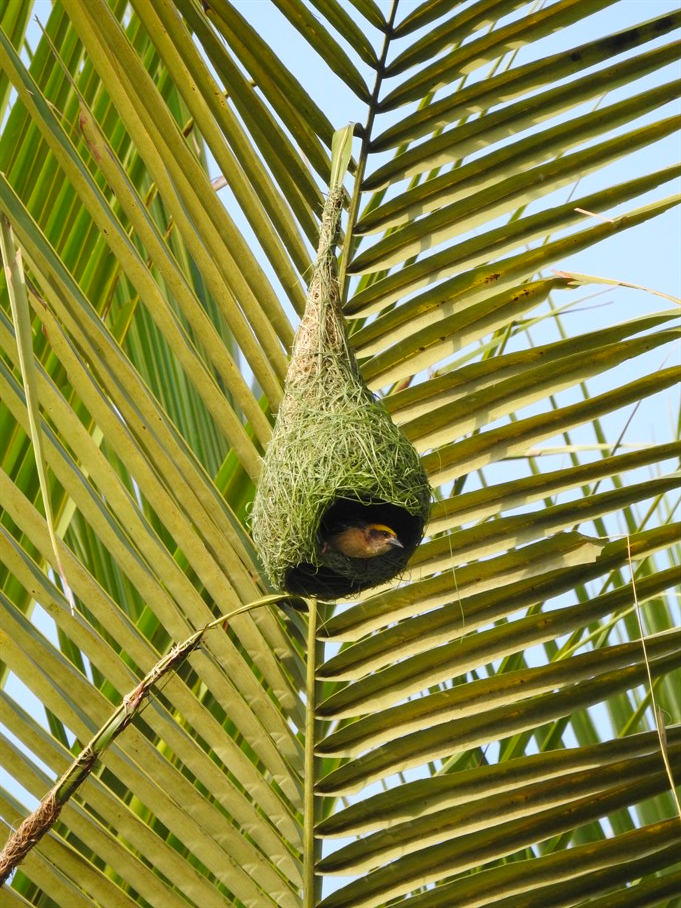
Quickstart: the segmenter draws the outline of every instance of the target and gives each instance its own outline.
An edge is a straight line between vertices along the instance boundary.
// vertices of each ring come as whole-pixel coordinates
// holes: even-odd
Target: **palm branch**
[[[0,9],[0,196],[6,266],[19,255],[25,274],[25,309],[16,270],[3,284],[0,317],[2,704],[2,814],[9,836],[174,646],[217,623],[153,688],[14,872],[1,897],[7,905],[414,906],[679,905],[681,820],[673,791],[681,765],[678,473],[678,420],[647,429],[678,402],[678,307],[624,287],[608,291],[614,305],[594,310],[591,282],[568,264],[631,235],[654,257],[655,224],[677,225],[679,165],[673,161],[681,12],[651,10],[649,21],[623,24],[624,2],[559,0],[541,8],[524,0],[230,3],[226,0],[64,0],[51,6],[11,0]],[[271,594],[250,538],[250,505],[283,388],[291,342],[304,302],[330,170],[332,137],[347,109],[356,124],[339,261],[344,308],[363,375],[420,454],[436,495],[426,536],[403,579],[337,606],[309,601],[307,615],[272,603],[217,621]],[[613,178],[615,162],[641,161],[654,148],[657,164]]]

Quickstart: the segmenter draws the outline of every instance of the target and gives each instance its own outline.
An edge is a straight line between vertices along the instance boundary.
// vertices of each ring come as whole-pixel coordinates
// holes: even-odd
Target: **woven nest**
[[[340,306],[334,253],[342,202],[341,191],[330,193],[324,209],[318,257],[307,297],[306,309],[296,336],[281,406],[264,462],[252,512],[253,538],[267,575],[275,587],[301,594],[332,598],[346,596],[388,580],[400,573],[422,537],[430,505],[430,488],[416,452],[363,381],[350,347]],[[351,558],[336,552],[322,552],[322,539],[336,527],[360,521],[387,524],[396,532],[404,547],[373,558]]]

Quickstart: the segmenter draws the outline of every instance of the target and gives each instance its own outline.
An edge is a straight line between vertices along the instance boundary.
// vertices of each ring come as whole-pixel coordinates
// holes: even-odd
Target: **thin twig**
[[[634,610],[636,614],[640,633],[640,639],[648,680],[649,693],[659,740],[661,754],[670,786],[670,791],[679,817],[681,820],[681,804],[678,797],[667,749],[667,739],[663,713],[656,700],[645,638],[645,634],[642,621],[637,594],[631,555],[630,538],[627,535],[627,552],[634,602]]]
[[[205,633],[219,626],[225,627],[228,621],[240,614],[268,604],[285,603],[299,609],[307,609],[307,602],[300,597],[282,593],[268,596],[251,602],[215,619],[194,633],[183,642],[172,647],[170,651],[160,659],[134,689],[125,696],[119,706],[94,736],[36,808],[10,836],[0,855],[0,887],[29,852],[51,828],[57,820],[63,807],[92,771],[96,762],[103,752],[130,723],[138,712],[153,686],[166,675],[176,670],[187,657],[200,643]]]

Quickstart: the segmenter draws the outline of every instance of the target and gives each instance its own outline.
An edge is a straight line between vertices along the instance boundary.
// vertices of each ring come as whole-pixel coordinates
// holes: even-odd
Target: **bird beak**
[[[392,545],[400,548],[404,548],[403,544],[401,542],[397,536],[391,536],[388,541]]]

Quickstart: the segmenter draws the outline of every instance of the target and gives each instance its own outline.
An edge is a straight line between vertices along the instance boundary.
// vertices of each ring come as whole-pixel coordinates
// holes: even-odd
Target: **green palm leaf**
[[[28,315],[12,315],[9,277],[0,294],[0,606],[2,610],[0,719],[1,813],[9,836],[113,716],[127,713],[125,724],[2,889],[7,905],[414,906],[678,905],[680,815],[672,784],[681,777],[679,615],[679,421],[652,434],[635,412],[663,413],[678,402],[678,308],[653,310],[653,296],[638,295],[637,310],[584,316],[586,279],[570,263],[601,242],[652,244],[654,219],[675,212],[680,166],[669,151],[678,122],[679,11],[646,9],[644,22],[620,21],[623,2],[558,0],[539,8],[525,0],[301,2],[66,0],[47,8],[15,0],[0,9],[0,210],[24,262]],[[426,537],[400,581],[339,606],[310,602],[309,616],[270,604],[217,623],[138,708],[127,697],[195,631],[270,593],[250,537],[250,506],[281,395],[294,331],[303,309],[342,103],[355,125],[340,266],[345,310],[362,373],[420,454],[436,494]],[[33,451],[38,440],[46,466],[42,482]],[[29,421],[28,384],[40,402]],[[21,370],[17,343],[34,355]],[[633,169],[654,148],[649,167]],[[656,286],[670,300],[678,288]]]

